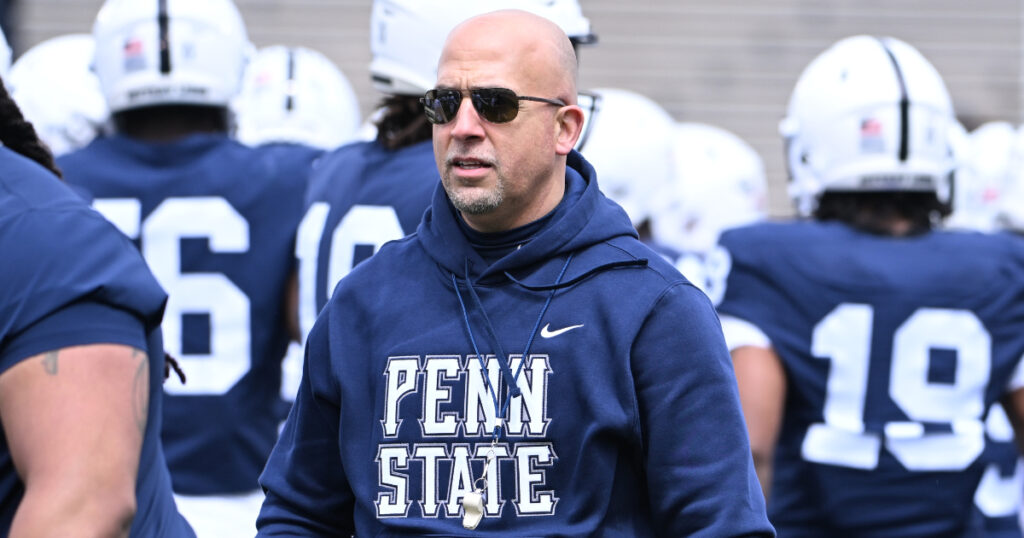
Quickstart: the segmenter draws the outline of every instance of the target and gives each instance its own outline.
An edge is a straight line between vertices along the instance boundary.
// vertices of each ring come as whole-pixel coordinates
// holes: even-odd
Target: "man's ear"
[[[584,121],[584,114],[582,109],[576,105],[568,105],[560,109],[556,115],[556,154],[564,156],[568,154],[574,147],[581,133]]]

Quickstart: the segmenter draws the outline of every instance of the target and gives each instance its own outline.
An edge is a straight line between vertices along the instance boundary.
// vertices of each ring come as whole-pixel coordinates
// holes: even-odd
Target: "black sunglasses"
[[[540,102],[558,106],[567,106],[563,100],[518,95],[512,90],[504,88],[477,88],[469,90],[470,99],[475,109],[484,120],[493,123],[506,123],[515,119],[519,111],[519,101],[523,100]],[[433,89],[426,92],[425,96],[420,99],[427,119],[434,124],[446,124],[455,118],[462,102],[465,90],[453,89]]]

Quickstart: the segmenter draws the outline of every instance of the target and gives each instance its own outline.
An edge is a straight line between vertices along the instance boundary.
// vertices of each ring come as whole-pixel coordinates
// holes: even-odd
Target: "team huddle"
[[[105,0],[90,34],[60,36],[0,61],[0,248],[8,259],[0,292],[0,527],[5,535],[181,537],[288,536],[1019,536],[1024,477],[1014,434],[1024,416],[1024,246],[1013,184],[982,184],[992,161],[1014,168],[1012,133],[995,124],[968,135],[937,70],[911,44],[889,37],[849,36],[820,53],[799,76],[781,124],[796,218],[768,219],[764,163],[750,144],[716,125],[677,121],[654,101],[629,89],[577,87],[577,51],[598,41],[576,0],[374,0],[370,22],[373,84],[383,97],[372,117],[363,121],[352,85],[324,55],[308,48],[250,44],[241,14],[231,0]],[[981,191],[1006,193],[1000,205]]]

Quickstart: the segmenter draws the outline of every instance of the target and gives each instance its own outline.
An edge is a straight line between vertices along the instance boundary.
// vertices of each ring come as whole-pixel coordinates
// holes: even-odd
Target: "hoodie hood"
[[[567,157],[565,205],[543,229],[521,247],[491,264],[484,261],[469,242],[459,225],[459,216],[440,183],[435,190],[431,207],[426,211],[417,231],[418,239],[430,257],[447,272],[481,283],[495,283],[511,277],[523,286],[543,288],[556,282],[568,256],[573,255],[573,262],[560,280],[568,284],[598,270],[626,265],[646,265],[646,259],[638,258],[607,243],[619,237],[638,237],[624,210],[600,192],[594,168],[575,150]]]

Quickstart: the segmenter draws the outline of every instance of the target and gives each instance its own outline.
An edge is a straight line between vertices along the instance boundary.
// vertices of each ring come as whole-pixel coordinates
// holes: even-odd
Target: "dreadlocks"
[[[395,150],[421,142],[432,139],[432,127],[423,113],[418,97],[399,95],[387,96],[380,104],[384,111],[383,115],[377,123],[377,142],[388,149]]]
[[[25,119],[20,109],[5,87],[2,80],[0,80],[0,141],[3,145],[20,154],[38,163],[52,172],[58,177],[62,177],[62,173],[56,165],[52,154],[48,148],[39,138],[32,124]]]

